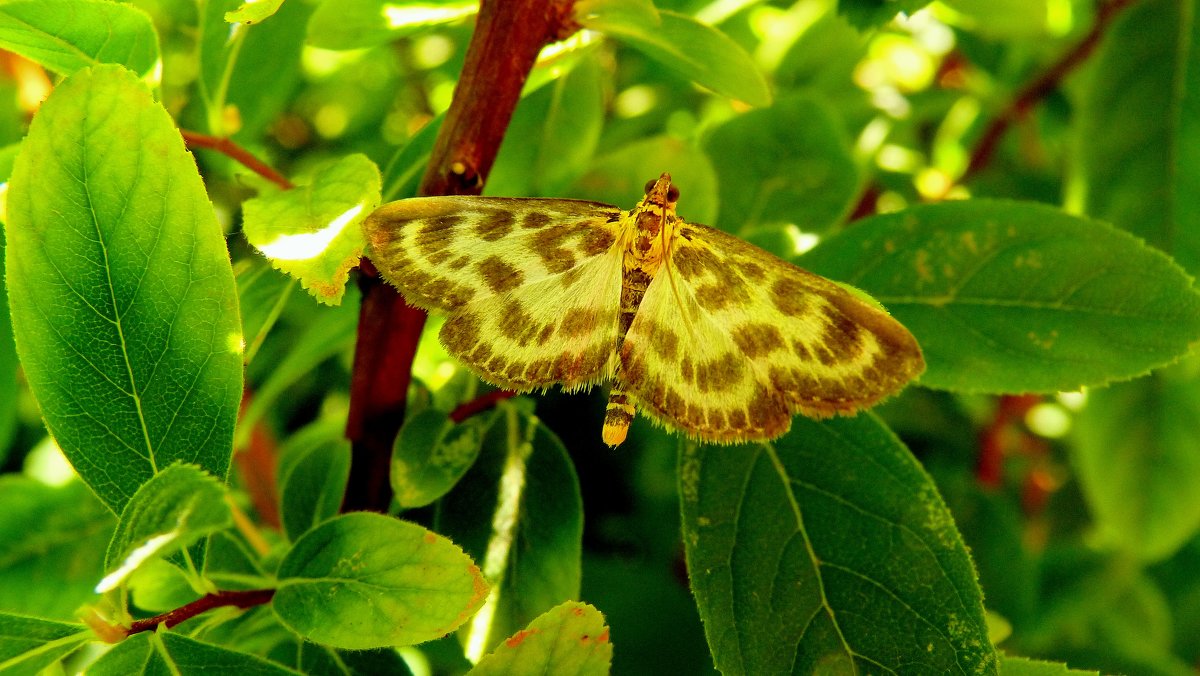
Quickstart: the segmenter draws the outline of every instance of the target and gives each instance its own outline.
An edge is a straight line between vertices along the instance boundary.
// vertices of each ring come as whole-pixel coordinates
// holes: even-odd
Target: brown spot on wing
[[[482,260],[478,265],[479,272],[484,281],[494,293],[500,293],[514,289],[524,284],[524,273],[495,254]]]
[[[862,340],[862,327],[845,314],[836,308],[829,307],[827,315],[830,321],[826,326],[821,338],[821,342],[831,353],[836,360],[843,361],[853,360],[861,354],[865,347]]]
[[[564,247],[563,243],[575,232],[576,226],[559,225],[538,231],[532,238],[532,244],[535,251],[542,260],[547,269],[552,273],[560,273],[565,272],[575,266],[575,257],[572,251]]]
[[[669,327],[659,324],[655,328],[650,337],[650,345],[653,351],[660,357],[665,360],[673,362],[677,358],[679,346],[679,338],[675,331]]]
[[[482,321],[476,314],[469,312],[459,312],[449,317],[441,330],[439,335],[443,344],[452,355],[466,355],[471,354],[480,358],[472,360],[478,363],[485,363],[490,356],[485,344],[481,340],[480,326]],[[478,351],[480,347],[484,348],[482,352]]]
[[[770,299],[783,314],[791,316],[802,316],[808,309],[811,292],[807,286],[795,279],[788,277],[783,277],[776,280],[770,290]]]
[[[598,322],[598,313],[594,308],[582,307],[575,307],[566,311],[560,323],[560,330],[564,337],[574,337],[584,335],[593,330]]]
[[[527,229],[539,229],[544,227],[551,222],[551,217],[546,213],[538,211],[526,212],[521,221],[521,227]]]
[[[584,254],[589,256],[598,255],[607,251],[612,247],[615,240],[615,235],[606,228],[593,225],[587,229],[583,239],[583,250]]]
[[[745,324],[735,327],[731,333],[733,340],[747,357],[754,358],[766,355],[785,347],[785,340],[778,327],[772,324],[761,322],[754,322]]]
[[[498,241],[512,232],[515,219],[515,215],[511,211],[496,209],[485,211],[481,213],[475,227],[475,233],[482,239],[486,241]]]

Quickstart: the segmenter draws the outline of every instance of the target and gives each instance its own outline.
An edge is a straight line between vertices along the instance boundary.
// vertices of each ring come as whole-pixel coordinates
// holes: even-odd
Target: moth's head
[[[680,196],[679,190],[671,182],[670,173],[664,173],[656,180],[648,181],[644,187],[646,195],[643,201],[643,205],[655,205],[665,210],[674,208]]]

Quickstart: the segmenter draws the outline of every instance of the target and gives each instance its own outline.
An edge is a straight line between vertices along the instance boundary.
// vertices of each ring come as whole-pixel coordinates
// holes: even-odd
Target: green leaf
[[[297,668],[312,676],[408,676],[412,673],[407,664],[394,649],[386,649],[363,651],[342,651],[302,641]]]
[[[1070,669],[1066,664],[1028,659],[1021,657],[1002,655],[1000,660],[1001,672],[1006,676],[1100,676],[1098,671]]]
[[[23,0],[0,5],[0,47],[21,55],[59,74],[69,75],[85,67],[106,63],[125,66],[142,77],[150,76],[159,59],[158,37],[150,17],[142,10],[132,5],[99,0]]]
[[[303,78],[301,63],[307,23],[313,9],[308,3],[291,1],[278,8],[270,21],[259,24],[248,30],[246,25],[234,27],[233,43],[240,41],[236,54],[236,61],[229,61],[227,104],[236,107],[236,117],[228,116],[237,122],[226,129],[240,142],[251,147],[262,142],[264,135],[268,134],[270,125],[278,123],[295,99],[296,91]],[[226,38],[230,37],[230,27],[226,25]],[[221,24],[215,24],[211,29],[218,30]],[[239,166],[234,171],[244,171]],[[221,155],[221,162],[228,161]]]
[[[479,454],[485,434],[495,418],[494,411],[474,416],[456,424],[443,412],[429,408],[411,416],[401,428],[395,442],[391,466],[390,479],[397,504],[406,509],[429,505],[450,491],[474,463]]]
[[[638,24],[657,26],[662,24],[659,13],[652,0],[578,0],[574,5],[575,20],[592,30],[604,33],[611,26],[634,26]]]
[[[24,370],[49,429],[79,474],[110,508],[119,513],[134,492],[155,473],[176,461],[194,463],[222,479],[228,468],[234,423],[242,391],[241,336],[235,285],[224,240],[194,163],[168,114],[131,72],[117,66],[102,66],[81,71],[58,86],[35,117],[14,169],[9,191],[6,262],[15,337]]]
[[[34,676],[93,638],[92,633],[81,625],[56,622],[36,618],[5,614],[0,614],[0,676]]]
[[[280,517],[288,538],[294,541],[316,525],[337,514],[342,503],[350,470],[351,456],[349,444],[345,439],[330,439],[303,450],[298,456],[290,459],[286,473],[280,471]]]
[[[857,197],[859,176],[846,133],[827,104],[807,95],[779,101],[769,108],[750,111],[721,125],[707,139],[704,148],[719,176],[721,210],[719,224],[732,233],[763,225],[793,223],[807,231],[821,231],[845,217]]]
[[[196,86],[199,101],[203,108],[204,125],[207,132],[219,136],[227,136],[236,131],[237,125],[236,121],[229,119],[227,107],[231,79],[247,32],[239,27],[231,27],[224,19],[225,14],[236,9],[239,4],[238,0],[201,0],[198,4],[198,21],[196,41],[198,50],[199,70]]]
[[[298,672],[250,654],[236,651],[166,631],[162,632],[141,632],[119,643],[88,668],[88,674],[94,676],[124,676],[170,674],[223,673],[250,676],[296,676]]]
[[[326,521],[297,540],[278,569],[279,587],[273,599],[274,610],[285,625],[309,641],[352,650],[421,643],[448,633],[467,620],[483,604],[489,588],[473,561],[450,541],[415,524],[374,513],[360,512],[342,515]]]
[[[864,220],[822,243],[798,262],[812,271],[863,289],[882,303],[918,338],[929,366],[919,383],[950,390],[1002,393],[1067,391],[1133,377],[1181,357],[1200,334],[1200,300],[1189,277],[1170,259],[1122,231],[1042,205],[980,200],[923,206]]]
[[[980,593],[969,556],[932,481],[893,434],[870,414],[819,422],[798,416],[790,433],[772,443],[737,447],[684,445],[678,465],[688,571],[717,669],[727,674],[872,672],[882,666],[905,665],[910,673],[996,673],[996,659],[988,638]]]
[[[6,475],[0,479],[0,583],[0,610],[51,618],[71,619],[82,603],[93,600],[95,583],[103,573],[103,554],[115,525],[115,517],[81,482],[73,481],[61,487],[52,487],[19,475]]]
[[[609,630],[601,613],[589,604],[578,602],[566,602],[547,611],[538,617],[525,628],[510,637],[494,651],[483,658],[468,674],[474,676],[521,674],[577,674],[581,676],[606,676],[611,666],[613,647],[609,640]]]
[[[16,432],[18,419],[17,415],[18,397],[20,385],[17,375],[19,363],[12,331],[12,325],[7,292],[0,294],[0,466],[4,462]],[[0,286],[4,286],[4,260],[0,255]],[[3,231],[0,231],[0,249],[5,246]]]
[[[646,138],[626,145],[595,160],[589,172],[575,184],[568,194],[575,197],[612,204],[630,210],[644,195],[644,187],[647,181],[657,179],[662,172],[669,172],[682,195],[680,202],[681,215],[688,221],[708,224],[714,222],[718,212],[717,177],[707,157],[693,145],[670,137],[662,136]]]
[[[1128,230],[1175,257],[1190,273],[1200,273],[1200,208],[1194,199],[1200,187],[1200,48],[1200,25],[1190,20],[1190,10],[1172,0],[1150,0],[1125,9],[1107,32],[1093,64],[1079,104],[1074,150],[1070,154],[1076,163],[1070,192],[1079,197],[1086,212]],[[1156,40],[1145,40],[1146,35],[1158,35]]]
[[[1076,443],[1071,457],[1097,528],[1098,544],[1118,549],[1145,560],[1161,559],[1173,553],[1200,530],[1200,501],[1195,500],[1200,488],[1200,455],[1196,454],[1195,431],[1200,423],[1200,363],[1193,357],[1179,365],[1156,373],[1155,377],[1090,392],[1085,409],[1078,415],[1074,428]]]
[[[486,194],[501,196],[542,196],[557,195],[584,172],[596,149],[603,125],[604,111],[604,74],[595,56],[583,58],[563,76],[521,99],[507,130],[486,186]]]
[[[723,96],[742,101],[753,106],[764,106],[770,103],[771,95],[765,78],[751,56],[735,42],[719,31],[683,14],[659,10],[660,24],[647,23],[632,15],[619,15],[603,22],[597,29],[637,50],[695,82]]]
[[[224,17],[227,22],[232,23],[254,24],[262,21],[271,16],[278,10],[285,0],[247,0],[235,10],[225,13]]]
[[[902,12],[910,15],[929,4],[930,0],[839,0],[837,4],[838,11],[848,19],[850,23],[860,30],[877,28],[889,22],[898,14]]]
[[[286,356],[275,364],[255,389],[254,396],[242,414],[235,441],[235,448],[243,448],[249,435],[262,416],[267,413],[297,380],[308,375],[320,363],[353,345],[359,314],[357,295],[353,295],[350,302],[331,308],[319,308],[314,320],[292,337]]]
[[[419,3],[400,3],[384,0],[325,0],[312,15],[308,29],[308,40],[311,45],[327,49],[344,50],[372,47],[443,25],[460,21],[476,15],[479,3],[472,0],[429,0]]]
[[[126,505],[108,549],[105,566],[108,573],[96,588],[99,593],[116,587],[145,561],[177,552],[205,536],[232,526],[232,513],[226,501],[226,489],[221,482],[195,466],[178,464],[161,471],[140,488]]]
[[[494,589],[485,606],[468,627],[466,643],[475,653],[467,657],[476,658],[563,600],[578,598],[581,577],[582,503],[575,471],[559,439],[530,413],[529,400],[505,401],[498,406],[499,418],[489,427],[479,458],[453,491],[440,502],[437,523],[440,529],[483,565],[483,574]]]
[[[365,155],[351,154],[325,166],[314,174],[309,184],[295,189],[266,194],[246,201],[243,206],[243,228],[247,239],[279,269],[297,278],[316,299],[328,305],[340,304],[351,269],[359,264],[365,241],[359,222],[380,203],[381,180],[378,168]]]
[[[295,280],[273,269],[270,263],[259,257],[249,257],[237,262],[235,269],[236,281],[238,289],[239,306],[242,310],[243,334],[246,340],[245,361],[250,364],[289,300],[295,287]]]

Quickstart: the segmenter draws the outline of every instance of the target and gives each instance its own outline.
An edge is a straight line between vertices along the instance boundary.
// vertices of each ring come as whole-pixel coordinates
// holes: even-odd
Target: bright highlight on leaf
[[[569,392],[612,380],[603,437],[613,447],[624,440],[635,410],[697,439],[721,443],[771,439],[786,433],[796,412],[816,418],[855,413],[898,391],[925,368],[921,352],[911,333],[884,312],[825,279],[802,270],[719,230],[683,221],[674,212],[679,193],[666,174],[646,185],[646,197],[632,210],[576,200],[449,197],[422,198],[389,203],[366,218],[364,225],[378,270],[415,305],[449,313],[439,336],[447,350],[487,381],[519,392],[560,384]]]
[[[478,4],[473,2],[454,4],[419,4],[385,5],[382,12],[389,28],[396,29],[417,25],[446,23],[473,15],[478,11]]]
[[[303,260],[313,258],[321,254],[352,220],[362,212],[364,205],[358,204],[336,217],[324,228],[316,232],[281,235],[271,242],[259,247],[260,251],[270,258],[278,260]]]

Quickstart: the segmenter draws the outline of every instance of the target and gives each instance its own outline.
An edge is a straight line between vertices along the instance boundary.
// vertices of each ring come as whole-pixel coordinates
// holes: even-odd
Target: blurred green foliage
[[[367,249],[356,225],[379,202],[413,196],[463,65],[476,5],[457,1],[13,0],[0,11],[0,178],[7,180],[8,301],[21,349],[0,325],[0,673],[33,673],[60,660],[68,671],[97,659],[77,611],[85,604],[116,622],[146,617],[214,591],[289,587],[285,606],[205,613],[163,634],[140,633],[98,659],[96,674],[206,665],[268,673],[462,673],[483,656],[494,673],[515,661],[636,673],[968,673],[1194,673],[1200,642],[1200,372],[1187,351],[1200,335],[1200,301],[1191,284],[1200,262],[1199,24],[1192,4],[1170,0],[942,0],[591,0],[577,4],[585,30],[543,51],[484,189],[486,195],[575,197],[632,207],[647,179],[669,170],[681,191],[680,216],[732,231],[779,256],[872,293],[920,338],[930,367],[925,380],[869,414],[845,421],[799,421],[781,441],[749,447],[694,446],[638,418],[618,452],[599,441],[605,393],[522,397],[457,427],[450,412],[488,390],[437,345],[435,316],[422,339],[393,481],[406,496],[404,542],[380,543],[397,523],[335,516],[349,467],[344,430],[359,300],[350,268]],[[246,390],[237,427],[233,379],[203,360],[212,345],[179,356],[164,347],[234,320],[229,279],[201,275],[185,244],[214,230],[190,163],[155,154],[171,123],[194,134],[230,139],[300,187],[287,192],[226,154],[192,144],[200,175],[227,242],[240,310]],[[136,535],[188,540],[226,524],[223,517],[198,529],[185,505],[151,506],[152,533],[125,519],[140,486],[169,471],[153,454],[161,442],[221,480],[233,455],[227,490],[203,476],[208,511],[230,504],[239,526],[192,548],[138,563]],[[358,591],[380,580],[320,557],[328,550],[366,557],[427,542],[431,562],[471,560],[480,568],[438,581],[439,617],[418,619],[402,587],[421,575],[396,573],[370,616],[331,579]],[[524,627],[577,640],[602,626],[614,649],[555,656],[544,644],[504,641]],[[115,529],[131,587],[94,594]],[[116,297],[113,330],[80,328],[84,310]],[[133,195],[105,173],[111,160],[129,182],[159,176],[169,188]],[[77,124],[29,130],[34,109],[55,88],[49,111]],[[110,282],[71,289],[59,255]],[[46,232],[75,235],[66,252],[34,245]],[[298,262],[267,245],[286,241],[317,248]],[[396,650],[345,652],[449,633],[449,637]],[[1047,73],[1049,83],[1015,113],[1008,105]],[[161,239],[122,249],[124,226]],[[988,125],[1003,116],[1010,123],[987,151]],[[186,420],[207,404],[224,423]],[[85,383],[108,379],[114,394],[99,397]],[[386,622],[413,622],[420,630],[382,631]]]

